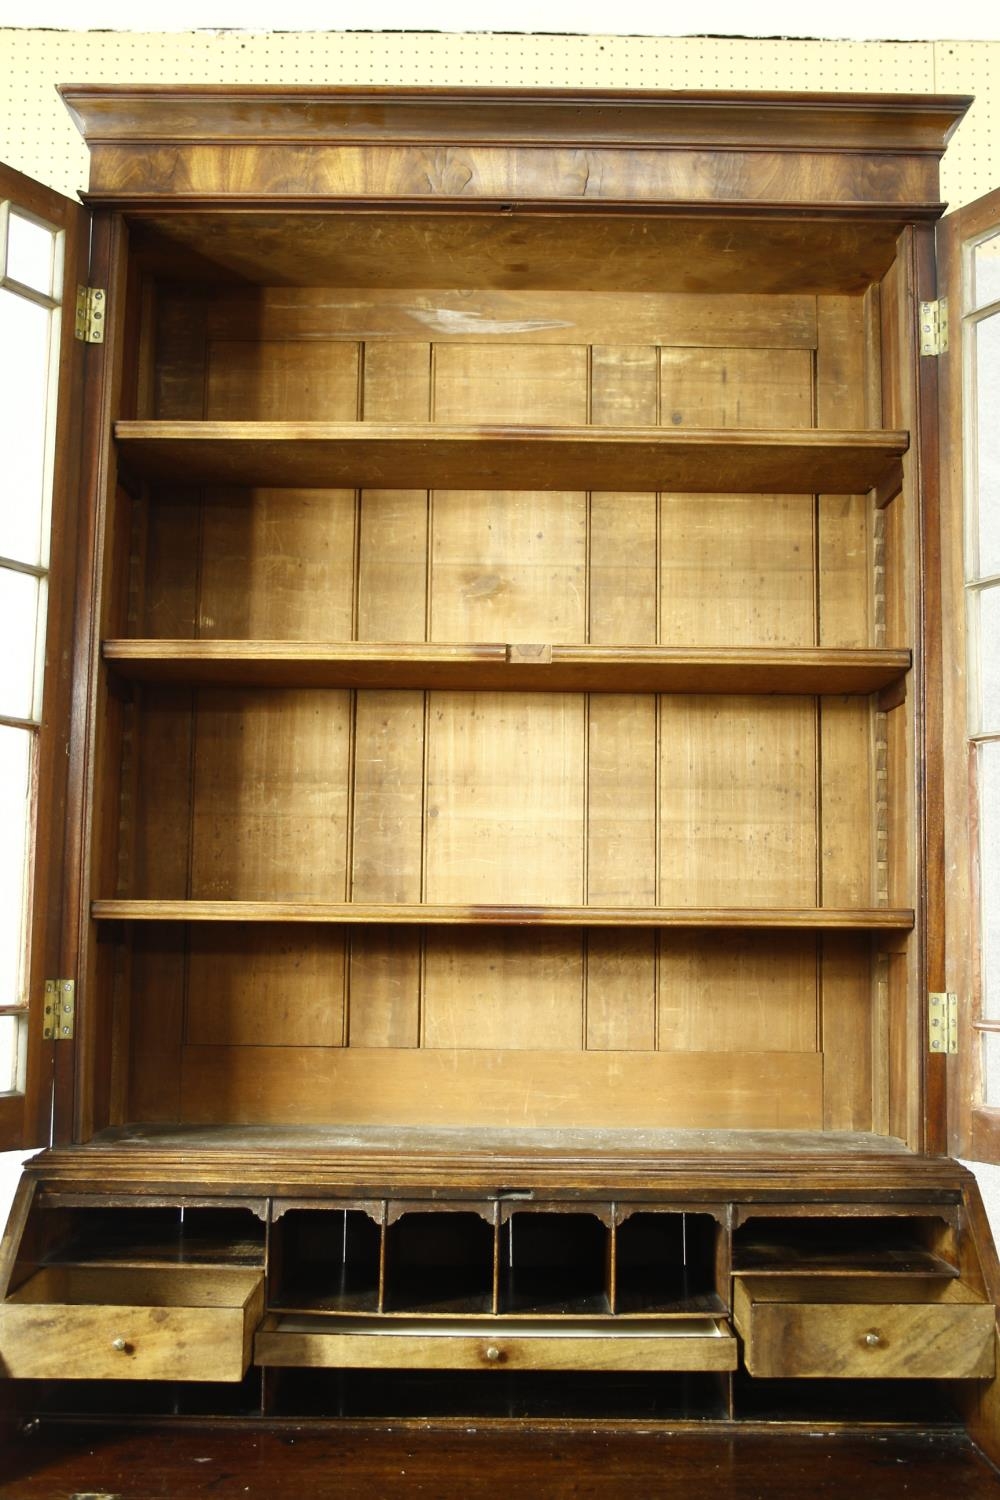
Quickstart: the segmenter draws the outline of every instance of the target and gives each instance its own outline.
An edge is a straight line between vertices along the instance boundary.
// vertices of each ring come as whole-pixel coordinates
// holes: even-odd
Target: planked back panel
[[[182,690],[147,686],[130,741],[137,763],[128,813],[136,819],[136,852],[110,896],[156,899],[394,902],[711,907],[878,906],[873,884],[875,787],[870,752],[874,708],[869,697],[670,695],[238,688]]]
[[[145,687],[132,712],[132,857],[120,866],[119,895],[325,901],[719,906],[876,905],[875,709],[868,698],[237,689],[180,691]],[[872,960],[867,936],[432,929],[242,929],[211,925],[134,932],[129,1114],[138,1119],[787,1126],[870,1130],[878,1049],[869,1018]],[[554,492],[253,490],[195,493],[162,489],[140,502],[131,629],[136,637],[697,645],[874,645],[873,540],[867,498]],[[875,426],[865,298],[544,291],[431,291],[164,287],[159,294],[153,416],[164,418],[359,420],[789,428]]]

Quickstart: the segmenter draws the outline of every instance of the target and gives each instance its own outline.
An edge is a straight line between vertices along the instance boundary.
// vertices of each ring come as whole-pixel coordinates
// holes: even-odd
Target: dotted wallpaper
[[[74,194],[86,185],[86,152],[54,88],[58,82],[348,84],[656,88],[785,89],[806,91],[941,92],[975,93],[976,104],[954,139],[944,163],[942,196],[956,207],[1000,184],[1000,42],[930,42],[890,43],[754,39],[367,32],[221,32],[147,33],[0,29],[0,74],[6,81],[0,124],[0,159],[62,191]]]

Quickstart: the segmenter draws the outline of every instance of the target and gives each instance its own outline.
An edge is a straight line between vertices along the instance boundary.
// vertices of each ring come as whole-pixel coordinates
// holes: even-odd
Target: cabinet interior
[[[517,434],[531,428],[757,437],[906,429],[898,392],[881,375],[902,273],[881,238],[834,253],[830,226],[799,227],[796,254],[760,243],[758,223],[693,228],[654,218],[314,215],[305,220],[208,214],[138,218],[124,415],[162,434],[174,423],[377,424],[387,436],[462,427],[471,445],[457,482],[405,486],[291,487],[272,464],[267,486],[199,484],[197,460],[175,482],[130,466],[127,441],[110,541],[104,648],[112,689],[100,771],[108,790],[94,894],[114,1085],[102,1124],[143,1123],[848,1131],[915,1140],[908,944],[913,917],[909,664],[908,494],[851,493],[749,493],[708,444],[694,491],[569,488],[556,453],[532,490],[517,485]],[[484,427],[510,440],[505,469],[467,486]],[[720,243],[743,268],[734,291]],[[572,656],[576,677],[551,676]]]

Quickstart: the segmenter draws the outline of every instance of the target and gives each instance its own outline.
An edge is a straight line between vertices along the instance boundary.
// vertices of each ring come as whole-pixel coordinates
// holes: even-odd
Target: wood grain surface
[[[623,1487],[656,1500],[686,1500],[700,1491],[727,1500],[759,1500],[762,1492],[781,1500],[799,1500],[804,1493],[862,1493],[871,1500],[902,1500],[914,1485],[926,1494],[960,1492],[968,1500],[994,1500],[1000,1489],[995,1471],[968,1439],[952,1427],[868,1432],[822,1428],[807,1435],[795,1431],[709,1432],[638,1430],[631,1424],[588,1423],[588,1432],[563,1424],[548,1427],[523,1420],[498,1427],[481,1418],[474,1433],[461,1430],[470,1424],[399,1420],[340,1422],[319,1431],[299,1421],[294,1429],[248,1430],[245,1424],[210,1427],[196,1421],[183,1426],[42,1423],[3,1446],[4,1500],[49,1500],[54,1493],[100,1492],[112,1483],[121,1500],[171,1500],[180,1493],[194,1500],[241,1500],[249,1490],[287,1500],[309,1493],[318,1496],[378,1494],[393,1499],[433,1493],[445,1499],[486,1500],[495,1493],[497,1471],[503,1470],[511,1484],[543,1492],[553,1500],[597,1500]]]
[[[121,458],[128,471],[149,479],[189,485],[394,488],[403,485],[451,489],[651,490],[766,493],[856,493],[876,486],[894,471],[909,442],[902,432],[749,431],[701,429],[681,434],[661,429],[522,426],[515,431],[501,426],[304,422],[235,422],[226,420],[194,423],[121,421],[114,425]]]

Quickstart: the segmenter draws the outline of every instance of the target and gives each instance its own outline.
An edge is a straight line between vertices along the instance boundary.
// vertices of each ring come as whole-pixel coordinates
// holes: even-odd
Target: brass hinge
[[[942,298],[936,301],[920,302],[920,347],[919,351],[921,356],[935,356],[948,351],[949,344],[948,298]]]
[[[103,342],[104,334],[106,294],[104,288],[79,286],[77,292],[75,330],[75,337],[81,341],[94,344]]]
[[[45,997],[43,1023],[43,1038],[58,1041],[71,1040],[74,1035],[75,1013],[75,980],[62,978],[45,980]]]
[[[958,994],[946,992],[932,992],[929,996],[929,1050],[935,1053],[957,1054],[958,1050]]]

